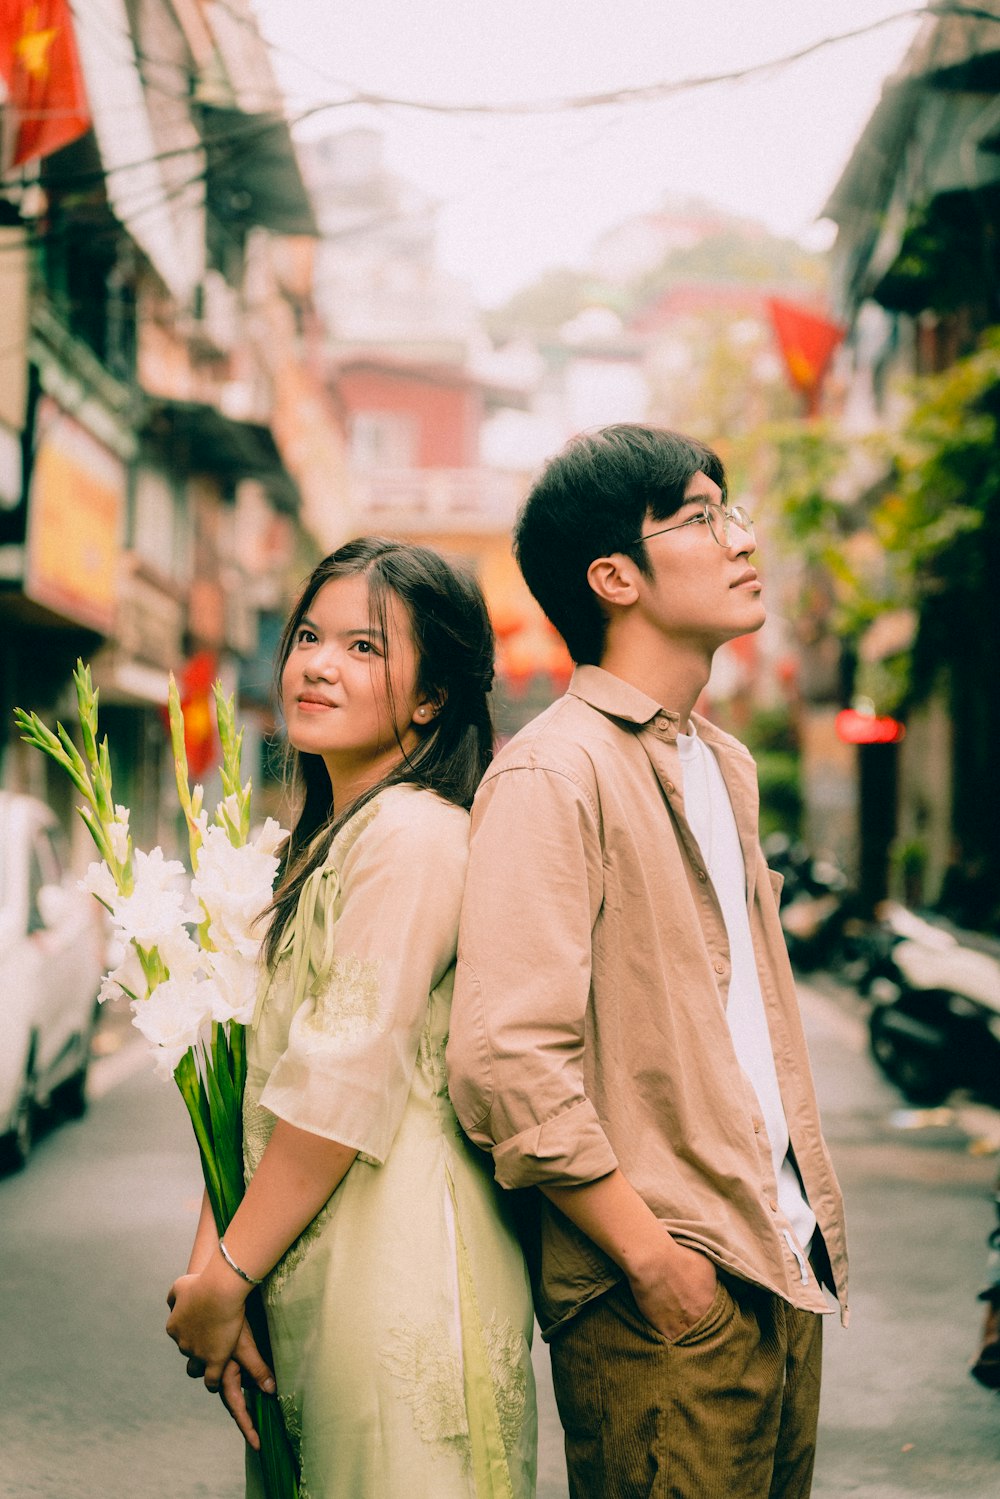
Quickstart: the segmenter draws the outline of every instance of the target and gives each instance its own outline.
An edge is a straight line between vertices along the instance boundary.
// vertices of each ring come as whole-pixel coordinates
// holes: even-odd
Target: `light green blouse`
[[[302,1455],[302,1499],[528,1499],[534,1492],[535,1407],[529,1349],[532,1315],[524,1263],[484,1157],[464,1139],[448,1098],[444,1058],[468,839],[468,814],[418,787],[386,789],[347,824],[305,889],[272,978],[264,981],[250,1048],[244,1114],[247,1179],[256,1169],[276,1118],[357,1149],[359,1155],[335,1194],[269,1275],[264,1289],[281,1406]]]

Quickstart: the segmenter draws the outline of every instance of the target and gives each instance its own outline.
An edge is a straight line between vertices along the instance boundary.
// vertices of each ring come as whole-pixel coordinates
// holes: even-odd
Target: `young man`
[[[516,530],[516,553],[526,581],[578,664],[566,695],[513,739],[495,759],[476,798],[449,1051],[452,1098],[465,1129],[492,1154],[504,1188],[536,1188],[539,1211],[527,1248],[539,1321],[550,1346],[573,1499],[803,1499],[810,1491],[819,1393],[823,1283],[837,1292],[846,1321],[846,1257],[841,1197],[822,1137],[796,997],[778,918],[775,885],[758,846],[756,770],[747,749],[692,711],[720,644],[760,628],[765,616],[750,517],[727,504],[722,462],[702,444],[658,429],[621,425],[577,438],[549,464],[528,498]]]

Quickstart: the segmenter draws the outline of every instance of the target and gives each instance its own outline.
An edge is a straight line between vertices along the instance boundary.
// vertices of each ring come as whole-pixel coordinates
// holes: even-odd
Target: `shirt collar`
[[[660,704],[637,688],[601,668],[591,665],[583,665],[575,667],[567,691],[599,711],[615,718],[642,726],[659,716],[660,721],[670,720],[676,734],[679,724],[679,714],[664,709]]]
[[[642,728],[648,726],[657,731],[657,737],[673,743],[680,728],[679,713],[667,709],[639,689],[601,668],[591,665],[580,665],[575,668],[567,689],[567,694],[575,696],[602,713]],[[719,749],[735,748],[749,759],[749,752],[711,721],[700,714],[691,713],[691,725],[702,742]]]

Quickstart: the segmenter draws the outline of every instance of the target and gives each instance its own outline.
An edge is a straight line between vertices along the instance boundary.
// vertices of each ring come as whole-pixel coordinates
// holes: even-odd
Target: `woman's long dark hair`
[[[281,866],[263,949],[268,964],[273,967],[283,932],[294,913],[304,881],[325,860],[334,837],[347,820],[387,786],[404,783],[419,785],[462,807],[468,807],[493,753],[493,726],[488,696],[493,680],[494,636],[484,598],[476,582],[429,548],[383,538],[365,537],[350,541],[322,561],[309,577],[284,629],[276,659],[277,701],[281,700],[281,678],[302,619],[326,582],[360,574],[368,580],[370,619],[392,649],[387,610],[389,595],[396,595],[406,610],[417,655],[417,691],[437,708],[428,725],[417,728],[419,742],[391,771],[345,808],[335,808],[329,775],[321,756],[288,749],[293,784],[301,794],[301,810],[281,855]],[[395,718],[388,659],[384,663],[390,711]]]

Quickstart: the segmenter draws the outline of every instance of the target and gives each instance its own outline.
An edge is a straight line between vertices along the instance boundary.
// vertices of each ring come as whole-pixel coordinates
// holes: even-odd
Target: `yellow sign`
[[[24,590],[29,598],[69,620],[108,635],[114,630],[118,594],[118,578],[126,487],[125,469],[119,458],[48,400],[39,414],[39,438],[29,492]]]

